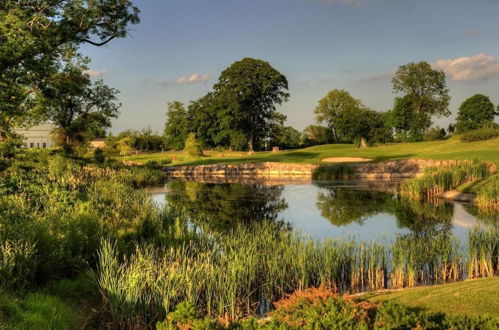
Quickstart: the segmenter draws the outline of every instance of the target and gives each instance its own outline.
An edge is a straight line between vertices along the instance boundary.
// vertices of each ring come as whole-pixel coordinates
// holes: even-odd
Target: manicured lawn
[[[409,289],[404,290],[378,294],[368,294],[362,297],[372,302],[380,302],[390,300],[415,308],[436,312],[441,312],[454,315],[462,314],[471,315],[479,315],[487,313],[488,315],[499,317],[499,276],[494,278],[480,279],[435,286]]]
[[[499,165],[499,138],[486,141],[467,143],[461,142],[457,136],[444,141],[392,144],[363,149],[359,149],[352,145],[325,145],[276,153],[263,152],[250,156],[243,152],[208,152],[206,157],[195,159],[186,157],[182,151],[176,152],[154,153],[127,157],[127,159],[143,163],[153,160],[171,159],[176,156],[175,165],[191,165],[221,163],[268,162],[311,163],[316,164],[321,163],[322,159],[330,157],[359,157],[370,158],[376,161],[381,161],[395,159],[420,158],[429,159],[455,159],[459,160],[476,159],[487,161],[492,161]]]

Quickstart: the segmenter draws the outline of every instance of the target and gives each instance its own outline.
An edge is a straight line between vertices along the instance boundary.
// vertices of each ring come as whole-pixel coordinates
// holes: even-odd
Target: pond
[[[476,226],[489,227],[494,221],[483,215],[473,206],[457,203],[449,203],[439,199],[429,202],[419,202],[402,199],[389,192],[390,187],[372,185],[368,187],[357,182],[320,182],[280,185],[212,183],[202,183],[190,181],[170,181],[161,189],[152,192],[155,202],[159,205],[167,205],[181,209],[190,219],[211,229],[222,230],[229,229],[236,224],[247,224],[265,220],[280,221],[307,236],[317,240],[329,238],[353,238],[360,241],[373,241],[391,243],[397,236],[408,234],[427,237],[440,232],[451,233],[464,243],[468,240],[468,230]]]

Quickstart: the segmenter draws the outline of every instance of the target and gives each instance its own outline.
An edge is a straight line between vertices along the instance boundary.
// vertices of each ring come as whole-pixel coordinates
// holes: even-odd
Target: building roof
[[[16,133],[21,134],[25,132],[52,132],[56,127],[55,125],[49,122],[48,122],[30,127],[17,128],[15,131]]]

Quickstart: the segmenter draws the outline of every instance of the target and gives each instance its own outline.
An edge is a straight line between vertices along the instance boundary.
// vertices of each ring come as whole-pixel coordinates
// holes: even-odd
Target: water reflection
[[[286,200],[282,198],[283,186],[273,186],[234,184],[219,184],[173,181],[168,184],[168,192],[165,196],[167,202],[170,206],[187,214],[192,221],[202,227],[217,230],[229,229],[236,224],[247,224],[265,220],[274,221],[279,221],[279,214],[288,207]]]
[[[365,191],[363,187],[345,185],[345,183],[325,183],[279,186],[269,186],[261,184],[218,184],[193,182],[174,181],[167,183],[166,192],[155,194],[155,200],[160,203],[165,203],[187,215],[197,225],[209,230],[228,230],[236,224],[248,224],[266,220],[289,224],[295,229],[306,233],[315,239],[353,237],[362,240],[381,240],[392,241],[397,237],[404,236],[425,239],[430,239],[436,235],[446,235],[455,234],[460,240],[465,241],[470,227],[486,218],[497,223],[497,219],[491,220],[493,216],[486,217],[475,209],[456,204],[436,200],[430,203],[406,200],[389,193],[381,191]]]

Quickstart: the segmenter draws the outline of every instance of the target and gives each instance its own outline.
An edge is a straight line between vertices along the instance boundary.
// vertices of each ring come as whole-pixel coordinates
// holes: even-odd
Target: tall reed
[[[499,274],[499,229],[483,230],[475,228],[469,232],[468,247],[468,278],[489,277]]]
[[[323,286],[339,292],[355,292],[388,288],[410,287],[418,285],[456,281],[465,277],[466,263],[465,254],[455,238],[444,232],[425,238],[411,235],[398,237],[392,245],[385,246],[375,243],[358,243],[353,240],[327,240],[323,242],[312,241],[279,227],[273,222],[265,222],[249,227],[239,226],[229,233],[212,233],[200,232],[197,240],[187,241],[177,248],[155,247],[140,244],[132,255],[118,257],[118,253],[108,241],[104,241],[99,258],[98,281],[107,309],[116,322],[134,322],[140,325],[152,324],[185,300],[210,316],[230,320],[264,310],[268,303],[278,300],[288,293],[304,288]],[[490,249],[491,234],[479,234],[477,230],[472,243],[478,251]],[[491,255],[486,255],[487,269],[497,269],[497,247]],[[488,276],[493,273],[480,271],[471,276]]]
[[[487,180],[487,181],[483,186],[478,189],[477,194],[476,202],[479,207],[484,209],[488,209],[495,210],[499,209],[499,175],[495,175]]]
[[[489,164],[477,161],[463,161],[452,165],[437,167],[433,167],[426,169],[421,177],[408,180],[403,182],[400,187],[400,194],[411,199],[422,199],[429,198],[440,195],[445,192],[455,188],[463,184],[480,180],[489,175]]]

